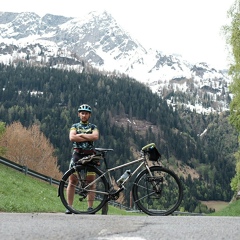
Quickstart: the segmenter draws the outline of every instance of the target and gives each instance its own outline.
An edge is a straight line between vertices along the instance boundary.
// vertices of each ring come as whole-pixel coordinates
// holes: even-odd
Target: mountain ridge
[[[229,101],[232,97],[228,88],[231,80],[227,75],[226,70],[218,70],[210,66],[206,63],[201,63],[193,64],[175,55],[166,55],[162,51],[154,49],[147,49],[131,37],[129,33],[125,32],[112,16],[105,11],[103,12],[92,12],[87,15],[80,18],[74,18],[47,14],[41,17],[34,13],[0,13],[0,34],[1,40],[0,57],[0,61],[5,62],[12,62],[18,58],[23,61],[27,59],[30,62],[49,64],[53,67],[72,69],[82,72],[84,68],[82,61],[104,73],[125,74],[150,87],[153,92],[166,99],[169,103],[176,107],[181,107],[202,113],[215,112],[220,112],[228,110]],[[12,49],[15,48],[15,51],[5,50],[8,48]],[[210,100],[205,104],[206,98]],[[20,53],[25,49],[25,53],[21,54]],[[180,101],[179,94],[182,96]]]

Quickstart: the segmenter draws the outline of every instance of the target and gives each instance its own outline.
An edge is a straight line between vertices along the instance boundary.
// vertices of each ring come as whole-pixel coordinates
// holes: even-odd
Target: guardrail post
[[[27,175],[28,171],[28,167],[27,166],[23,166],[24,168],[25,175]]]
[[[52,185],[52,177],[50,177],[49,180],[50,185]]]

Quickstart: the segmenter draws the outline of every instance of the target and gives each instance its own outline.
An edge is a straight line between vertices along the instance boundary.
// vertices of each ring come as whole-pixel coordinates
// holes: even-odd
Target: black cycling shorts
[[[75,163],[80,159],[84,157],[90,155],[88,154],[82,154],[81,152],[81,154],[75,151],[73,151],[72,157],[69,165],[69,169],[73,167],[74,166],[74,162]]]

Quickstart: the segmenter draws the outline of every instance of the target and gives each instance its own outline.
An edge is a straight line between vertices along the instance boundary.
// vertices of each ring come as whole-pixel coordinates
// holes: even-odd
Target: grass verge
[[[0,194],[0,212],[19,212],[23,213],[32,212],[65,212],[65,209],[58,195],[58,185],[51,185],[48,183],[24,174],[6,166],[0,163],[0,177],[1,181]],[[117,215],[145,215],[143,214],[135,213],[131,213],[112,206],[109,206],[108,214]],[[101,211],[98,213],[101,214]]]
[[[240,216],[240,200],[236,200],[238,201],[234,201],[230,203],[225,207],[222,209],[214,213],[210,214],[210,216]]]
[[[17,171],[4,165],[0,164],[0,177],[1,181],[0,194],[0,212],[19,212],[23,213],[32,212],[65,212],[65,209],[61,202],[60,198],[58,196],[58,186],[50,184],[32,177],[23,173]],[[225,207],[218,211],[208,215],[213,216],[240,216],[240,200],[232,202]],[[145,214],[128,212],[112,206],[109,206],[108,214],[113,215],[135,215],[146,216]]]

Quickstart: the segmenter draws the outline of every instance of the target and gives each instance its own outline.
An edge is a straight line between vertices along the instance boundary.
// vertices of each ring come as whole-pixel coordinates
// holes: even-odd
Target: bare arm
[[[91,134],[78,134],[77,135],[76,130],[70,130],[69,137],[70,141],[73,142],[80,142],[91,141],[95,141],[99,139],[99,131],[96,129],[94,129]]]

